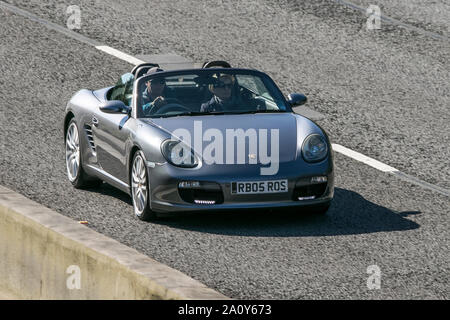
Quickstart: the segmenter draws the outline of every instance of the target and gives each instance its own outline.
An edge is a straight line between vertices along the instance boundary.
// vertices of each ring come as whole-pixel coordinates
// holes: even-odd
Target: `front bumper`
[[[209,211],[213,212],[218,211],[245,209],[261,209],[268,210],[272,209],[304,207],[312,207],[328,203],[332,200],[333,196],[326,196],[312,200],[297,201],[275,202],[263,202],[241,203],[206,205],[192,204],[188,203],[186,204],[180,204],[158,201],[152,202],[152,210],[162,213],[188,212]]]
[[[319,163],[304,165],[299,168],[298,163],[294,162],[281,165],[277,174],[273,176],[264,176],[260,175],[259,167],[246,165],[230,165],[210,166],[197,169],[187,169],[179,168],[167,163],[159,164],[148,168],[150,180],[150,208],[159,213],[203,211],[218,211],[240,209],[262,209],[300,207],[309,207],[329,203],[334,197],[334,176],[332,160],[327,159]],[[178,186],[181,181],[198,181],[216,185],[222,197],[215,204],[205,201],[201,204],[187,201],[186,197],[181,194]],[[231,183],[238,181],[254,181],[277,180],[288,179],[288,192],[266,194],[249,194],[237,195],[231,193]],[[320,187],[310,182],[312,176],[327,176],[327,182]],[[298,199],[302,192],[308,192],[307,196]],[[314,198],[308,195],[315,193]]]

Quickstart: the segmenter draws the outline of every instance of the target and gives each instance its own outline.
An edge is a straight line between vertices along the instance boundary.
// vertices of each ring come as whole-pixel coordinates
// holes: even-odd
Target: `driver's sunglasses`
[[[214,87],[217,88],[232,88],[232,83],[217,82],[215,85],[214,83]]]

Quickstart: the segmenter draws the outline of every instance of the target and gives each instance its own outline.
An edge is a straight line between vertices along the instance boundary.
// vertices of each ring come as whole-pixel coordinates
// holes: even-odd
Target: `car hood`
[[[231,115],[180,116],[178,117],[143,119],[143,121],[164,131],[169,134],[185,141],[191,141],[191,145],[197,153],[201,154],[199,148],[204,151],[215,141],[217,136],[223,140],[223,159],[227,158],[227,148],[234,145],[234,163],[238,163],[237,140],[233,135],[241,137],[245,135],[253,137],[245,137],[245,159],[246,163],[256,154],[259,163],[261,152],[271,156],[271,151],[277,152],[280,163],[292,161],[297,159],[303,141],[309,134],[321,132],[320,128],[308,119],[293,113],[287,112],[285,113],[270,113]],[[256,145],[250,142],[256,141]]]

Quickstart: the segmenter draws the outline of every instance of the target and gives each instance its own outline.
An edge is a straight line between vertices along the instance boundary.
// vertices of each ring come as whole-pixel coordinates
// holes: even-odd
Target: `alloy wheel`
[[[78,130],[75,123],[71,123],[67,131],[66,140],[66,165],[68,177],[71,182],[75,181],[78,175],[80,164],[80,151]]]

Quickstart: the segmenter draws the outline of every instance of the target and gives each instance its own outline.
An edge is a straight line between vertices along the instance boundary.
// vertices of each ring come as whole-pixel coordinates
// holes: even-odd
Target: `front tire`
[[[80,143],[80,136],[78,128],[74,118],[69,123],[68,128],[66,132],[65,144],[66,150],[66,169],[67,175],[69,180],[75,188],[93,187],[100,185],[102,181],[96,178],[89,176],[84,170],[82,164],[82,151]]]
[[[137,151],[134,155],[132,163],[131,172],[131,177],[130,181],[132,198],[134,213],[140,220],[147,221],[153,220],[157,218],[156,213],[150,209],[149,202],[150,196],[150,192],[148,180],[148,173],[145,158],[142,151]]]

